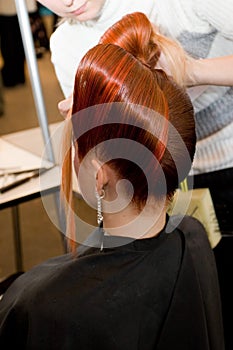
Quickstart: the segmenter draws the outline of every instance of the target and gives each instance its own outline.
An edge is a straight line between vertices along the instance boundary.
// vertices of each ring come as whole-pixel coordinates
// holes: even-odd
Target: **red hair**
[[[137,12],[126,15],[120,20],[111,26],[102,36],[99,43],[104,44],[113,43],[123,48],[137,58],[152,68],[159,67],[163,69],[181,86],[185,86],[186,76],[186,61],[188,56],[182,47],[179,42],[170,39],[161,34],[155,26],[155,25],[151,23],[145,14]]]
[[[91,149],[96,148],[96,155],[102,163],[107,162],[117,175],[119,179],[127,179],[133,186],[134,192],[132,200],[139,208],[143,208],[148,196],[153,196],[158,199],[172,196],[178,185],[187,175],[190,169],[195,150],[196,139],[193,108],[190,100],[185,91],[181,88],[162,71],[151,68],[152,57],[149,53],[151,49],[140,49],[144,46],[145,33],[141,33],[138,37],[138,41],[144,41],[138,47],[138,54],[134,54],[115,44],[99,44],[87,52],[80,63],[76,74],[73,97],[72,120],[74,141],[77,145],[76,150],[80,163]],[[71,200],[71,189],[70,182],[67,178],[71,172],[71,158],[68,153],[64,162],[63,171],[63,188],[69,204]],[[138,153],[136,145],[140,145],[148,150],[142,158],[139,150]],[[108,147],[108,140],[117,140]],[[166,182],[166,187],[163,186],[163,178]],[[148,183],[152,184],[148,192]],[[118,155],[126,153],[126,157]],[[124,140],[131,141],[125,143]]]
[[[161,49],[155,39],[155,34],[151,23],[146,16],[142,13],[133,13],[125,16],[106,31],[98,43],[105,44],[111,43],[121,47],[130,53],[137,58],[142,62],[148,65],[152,68],[155,68],[156,65],[161,53]]]

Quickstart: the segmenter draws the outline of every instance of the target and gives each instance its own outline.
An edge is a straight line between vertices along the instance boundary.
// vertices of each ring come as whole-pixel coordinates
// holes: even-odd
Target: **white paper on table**
[[[33,170],[40,170],[49,169],[55,165],[50,162],[45,160],[38,156],[24,149],[14,145],[9,142],[4,140],[0,138],[0,192],[12,184],[17,184],[27,179],[34,175]],[[11,172],[18,172],[16,171],[22,172],[19,174],[11,174]],[[27,171],[32,170],[31,172],[22,173],[23,171]]]
[[[45,160],[38,156],[24,149],[14,145],[7,141],[0,138],[0,171],[19,171],[33,169],[48,168],[52,167],[54,164],[50,162]]]

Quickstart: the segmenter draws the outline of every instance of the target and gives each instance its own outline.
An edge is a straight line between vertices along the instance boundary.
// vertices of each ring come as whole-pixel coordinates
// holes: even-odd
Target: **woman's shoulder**
[[[170,223],[174,228],[170,235],[178,231],[183,239],[183,254],[180,269],[166,321],[163,328],[158,349],[166,349],[171,348],[175,343],[178,349],[209,349],[209,344],[215,344],[217,349],[223,349],[223,332],[222,325],[220,297],[217,272],[213,252],[210,246],[204,227],[199,221],[192,217],[188,216],[173,216]],[[182,318],[177,316],[182,314]],[[211,321],[206,323],[206,320]]]
[[[11,301],[11,303],[20,304],[20,302],[26,299],[33,297],[38,294],[40,294],[40,291],[46,290],[49,284],[52,280],[57,278],[67,266],[72,263],[72,258],[70,254],[66,254],[61,256],[51,258],[46,261],[35,266],[30,269],[22,274],[12,283],[3,296],[1,303],[3,302]]]
[[[166,230],[168,231],[172,231],[174,229],[178,229],[184,233],[186,235],[193,235],[191,236],[198,234],[198,236],[205,236],[206,234],[205,228],[201,222],[195,218],[191,216],[185,215],[173,215],[175,216],[170,216]]]
[[[175,216],[172,220],[172,225],[176,226],[176,231],[180,231],[179,232],[182,238],[183,244],[183,265],[186,270],[194,269],[200,284],[205,285],[206,283],[206,276],[213,276],[213,280],[217,280],[217,272],[213,250],[212,249],[208,238],[207,233],[202,223],[193,217],[187,216],[182,217],[180,216]]]
[[[208,252],[212,255],[213,254],[207,233],[203,225],[200,221],[193,217],[185,215],[186,216],[176,215],[170,217],[166,230],[172,232],[172,230],[179,232],[183,240],[184,248],[189,250],[192,252],[198,250],[202,255],[203,251]]]

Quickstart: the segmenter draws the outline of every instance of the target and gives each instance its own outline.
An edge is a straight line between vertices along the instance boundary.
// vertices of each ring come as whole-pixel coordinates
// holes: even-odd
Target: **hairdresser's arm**
[[[69,112],[72,106],[73,100],[73,95],[70,95],[69,97],[63,100],[58,103],[58,108],[61,115],[65,118],[68,116],[68,112]]]
[[[216,85],[229,86],[233,86],[233,55],[228,55],[230,56],[225,56],[214,58],[195,60],[192,59],[187,61],[187,86],[202,85]]]

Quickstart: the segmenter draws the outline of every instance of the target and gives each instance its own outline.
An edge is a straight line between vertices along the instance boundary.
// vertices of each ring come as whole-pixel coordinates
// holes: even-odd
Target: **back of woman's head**
[[[187,175],[190,169],[195,147],[195,130],[192,104],[184,91],[180,88],[161,71],[151,68],[149,63],[151,59],[146,48],[143,52],[139,46],[139,54],[132,54],[119,46],[111,44],[99,44],[87,52],[80,64],[77,71],[74,88],[72,118],[74,136],[77,147],[79,162],[82,162],[88,153],[93,150],[101,163],[107,163],[115,172],[119,180],[126,179],[133,187],[133,200],[139,208],[144,205],[148,196],[160,197],[171,196],[178,185]],[[140,56],[145,50],[145,56]],[[128,189],[126,185],[126,193]]]

